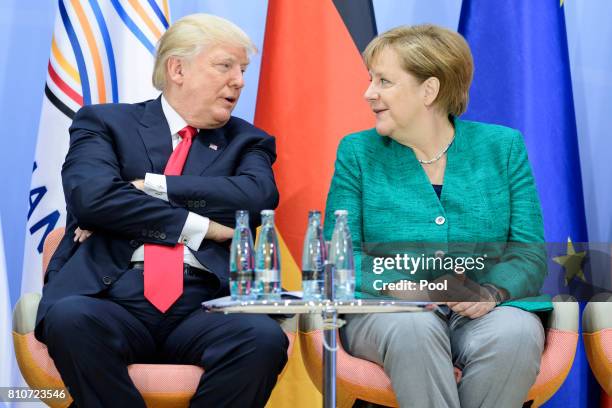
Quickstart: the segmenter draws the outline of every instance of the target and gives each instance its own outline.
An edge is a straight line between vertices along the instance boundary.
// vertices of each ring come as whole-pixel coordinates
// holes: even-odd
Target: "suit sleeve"
[[[546,251],[544,243],[544,234],[540,203],[522,135],[518,131],[513,138],[507,165],[511,206],[509,233],[505,250],[499,262],[488,271],[481,283],[490,283],[509,292],[511,299],[514,299],[538,295],[546,275]]]
[[[233,225],[236,210],[248,210],[252,217],[257,218],[262,209],[274,209],[278,205],[279,197],[272,169],[272,165],[276,157],[274,138],[268,136],[261,139],[247,148],[241,157],[233,175],[223,176],[196,176],[192,175],[166,176],[168,198],[171,204],[188,209],[225,225]]]
[[[46,283],[52,275],[58,271],[68,260],[74,253],[78,246],[74,241],[74,232],[77,226],[76,221],[69,211],[67,214],[66,226],[64,234],[58,246],[49,261],[44,278],[44,283]]]
[[[173,245],[177,242],[188,214],[185,208],[177,208],[166,202],[150,196],[132,186],[129,180],[123,180],[120,171],[120,167],[112,135],[96,112],[96,107],[87,106],[77,112],[70,130],[70,146],[62,170],[62,178],[65,197],[68,209],[75,217],[82,228],[114,234],[130,239],[139,239],[144,242],[148,242]]]

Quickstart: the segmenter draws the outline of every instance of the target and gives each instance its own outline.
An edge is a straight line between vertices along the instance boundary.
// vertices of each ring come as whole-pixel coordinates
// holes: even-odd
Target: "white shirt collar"
[[[161,99],[161,103],[163,112],[166,119],[168,123],[170,131],[173,136],[177,134],[183,128],[188,125],[186,121],[176,112],[168,102],[162,93]]]

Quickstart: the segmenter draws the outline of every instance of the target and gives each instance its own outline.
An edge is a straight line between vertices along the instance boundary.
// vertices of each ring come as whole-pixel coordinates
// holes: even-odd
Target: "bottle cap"
[[[264,216],[274,215],[274,210],[270,209],[265,209],[261,211],[261,215]]]
[[[338,216],[341,215],[348,215],[348,211],[343,209],[339,209],[334,212],[334,215]]]

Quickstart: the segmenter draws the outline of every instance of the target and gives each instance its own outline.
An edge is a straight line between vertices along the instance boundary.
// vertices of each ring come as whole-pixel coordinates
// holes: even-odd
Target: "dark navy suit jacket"
[[[74,294],[87,295],[99,294],[115,282],[128,268],[134,250],[144,243],[173,245],[177,243],[189,211],[208,217],[214,221],[233,227],[235,210],[241,209],[250,211],[252,228],[259,224],[259,212],[263,209],[276,207],[279,199],[271,166],[276,157],[274,138],[243,120],[233,117],[221,129],[201,130],[194,140],[182,176],[166,176],[169,202],[152,197],[133,187],[130,181],[144,178],[146,172],[162,174],[172,151],[170,131],[159,99],[136,104],[111,104],[86,106],[77,112],[70,130],[70,147],[61,173],[67,209],[66,233],[49,264],[37,317],[37,327],[50,307],[61,298]],[[198,261],[219,278],[219,297],[228,293],[229,242],[221,244],[205,239],[199,249],[193,252]],[[82,245],[73,241],[76,226],[94,231]]]

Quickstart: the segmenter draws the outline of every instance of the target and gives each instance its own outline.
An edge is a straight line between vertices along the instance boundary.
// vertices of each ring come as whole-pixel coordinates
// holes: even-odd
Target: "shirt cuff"
[[[183,244],[195,251],[198,250],[208,231],[210,220],[207,218],[192,212],[189,212],[178,242]]]
[[[144,192],[149,195],[163,200],[168,201],[166,178],[164,175],[151,173],[146,173],[144,181]]]

